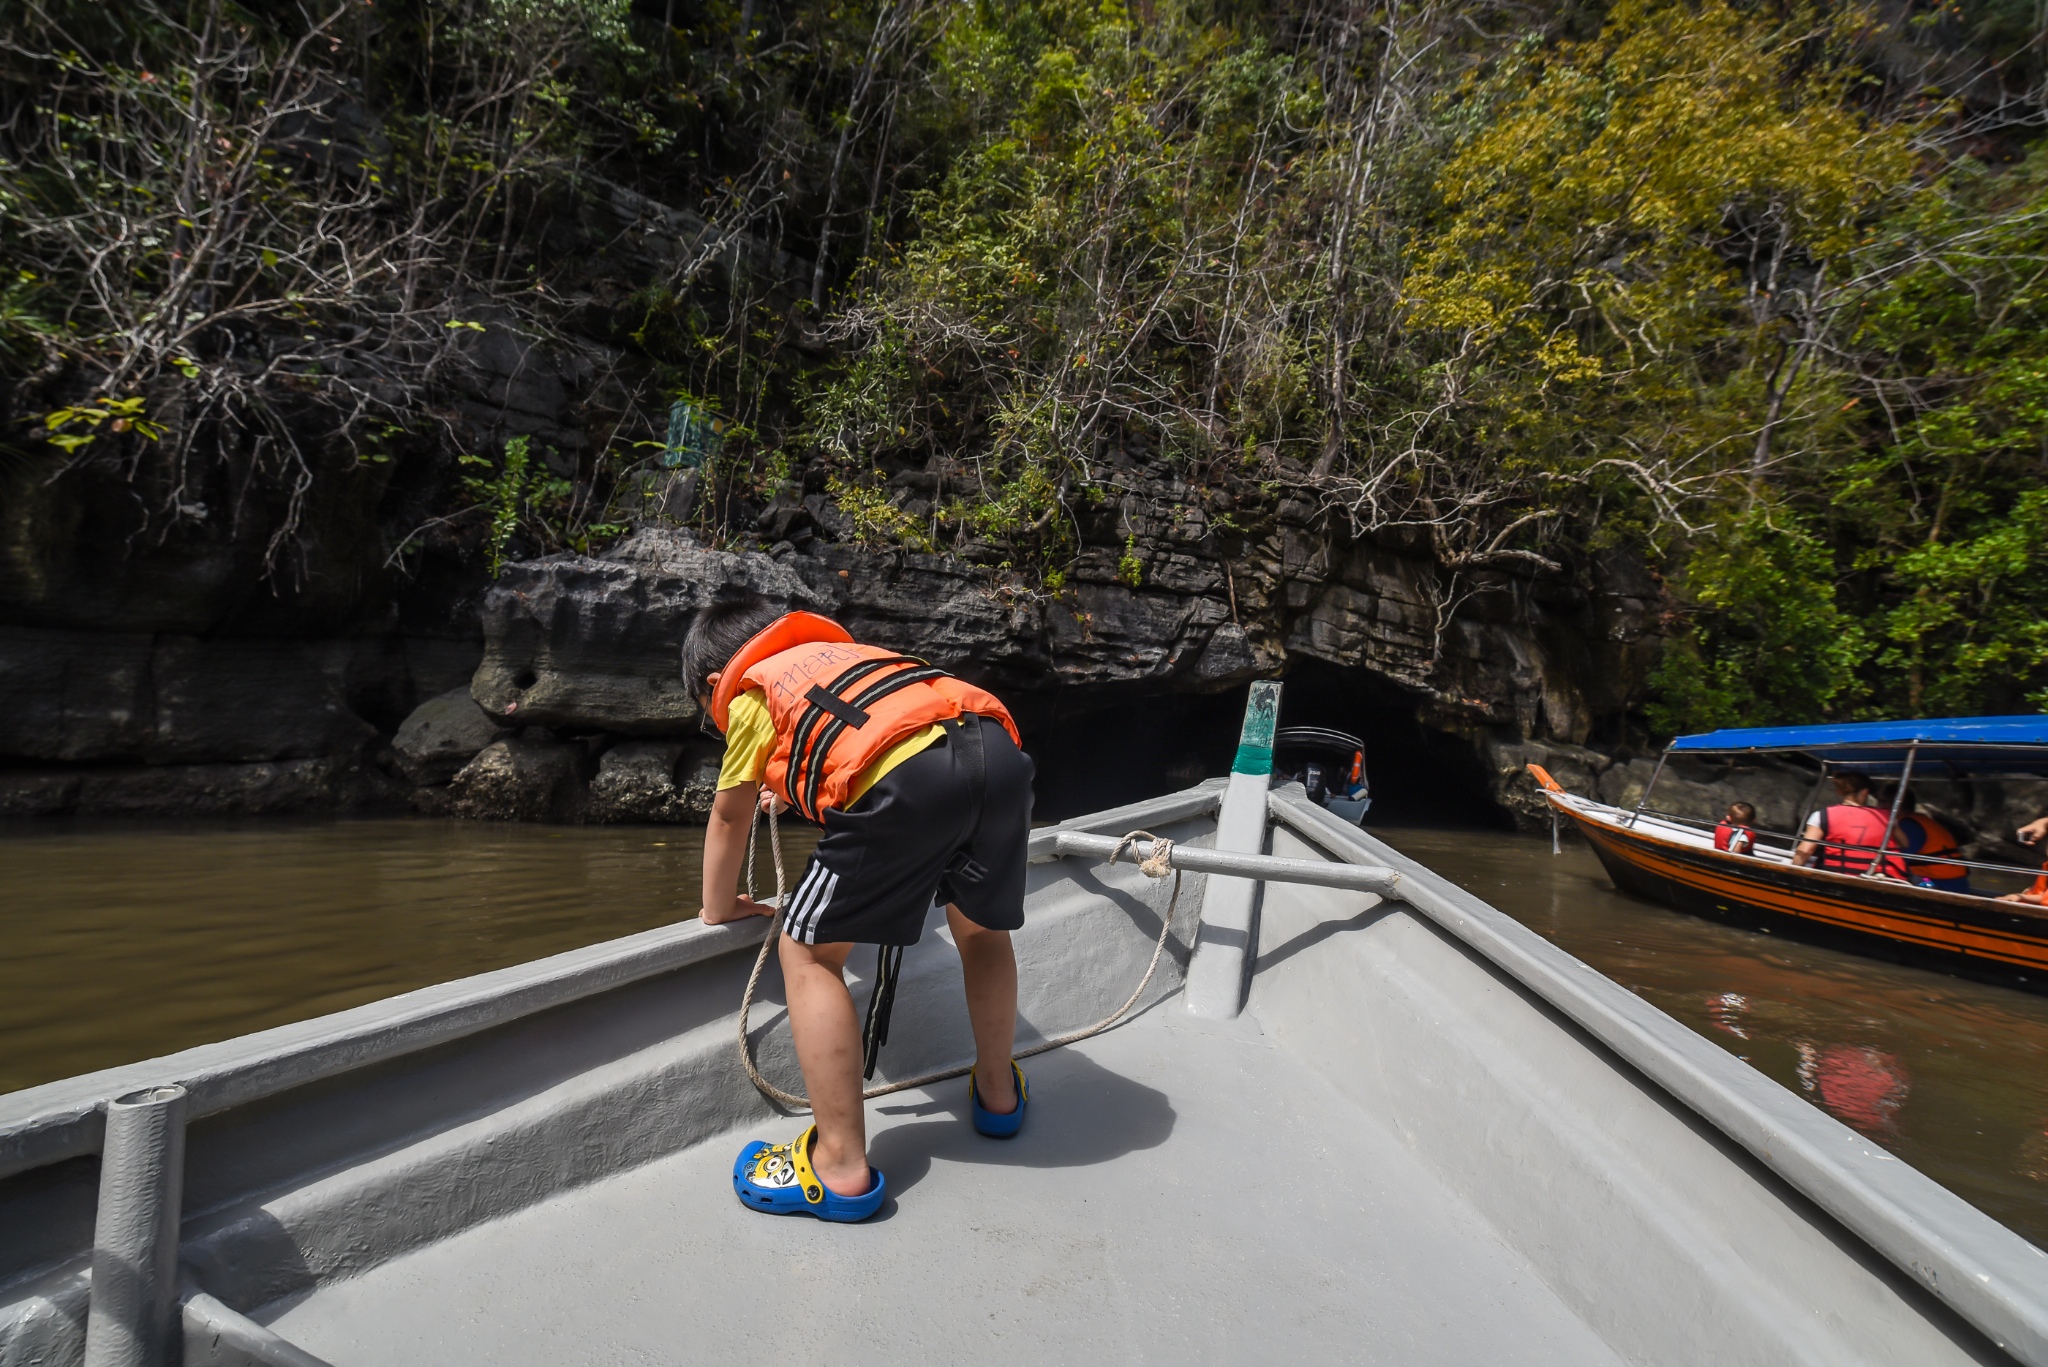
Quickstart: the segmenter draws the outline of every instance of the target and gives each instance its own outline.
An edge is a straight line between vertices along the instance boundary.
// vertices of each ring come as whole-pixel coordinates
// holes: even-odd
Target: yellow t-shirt
[[[726,733],[726,749],[717,785],[719,791],[762,780],[775,743],[774,725],[761,688],[748,688],[729,705]],[[856,779],[850,788],[846,802],[849,807],[890,771],[939,740],[945,734],[941,725],[933,724],[900,740],[877,757]]]

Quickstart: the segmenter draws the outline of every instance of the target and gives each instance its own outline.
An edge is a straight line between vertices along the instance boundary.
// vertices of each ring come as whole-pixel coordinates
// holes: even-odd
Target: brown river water
[[[554,828],[406,820],[301,823],[0,826],[0,1092],[176,1051],[673,922],[695,913],[701,832],[676,828]],[[1694,919],[1617,894],[1583,843],[1552,856],[1547,839],[1474,831],[1387,829],[1375,832],[1467,887],[1805,1098],[1850,1124],[2035,1242],[2048,1246],[2048,998],[1903,968]],[[792,875],[810,841],[793,831],[784,851]],[[764,850],[756,871],[765,891],[774,886]]]

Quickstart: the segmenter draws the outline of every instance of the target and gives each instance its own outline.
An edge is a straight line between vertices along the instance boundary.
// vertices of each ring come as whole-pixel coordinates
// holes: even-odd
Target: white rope
[[[1093,1025],[1048,1039],[1014,1054],[1017,1059],[1027,1058],[1104,1033],[1122,1021],[1139,1002],[1156,971],[1171,933],[1181,888],[1181,873],[1170,866],[1173,843],[1141,830],[1122,836],[1107,862],[1113,865],[1132,843],[1142,839],[1151,842],[1151,852],[1137,866],[1148,878],[1159,879],[1172,871],[1175,881],[1150,962],[1136,988],[1119,1008]],[[786,883],[779,840],[779,821],[773,813],[767,821],[776,875],[776,911],[749,978],[738,1017],[738,1045],[742,1064],[757,1090],[788,1109],[800,1112],[810,1109],[807,1098],[779,1087],[764,1077],[757,1067],[748,1035],[749,1014],[769,955],[779,941],[785,917]],[[864,1100],[967,1075],[973,1068],[970,1064],[865,1089]],[[760,813],[758,808],[749,829],[746,859],[747,895],[754,901],[754,855]]]

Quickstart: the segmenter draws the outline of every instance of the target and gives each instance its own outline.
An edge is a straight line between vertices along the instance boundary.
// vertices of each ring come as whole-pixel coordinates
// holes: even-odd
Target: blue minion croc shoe
[[[1011,1065],[1015,1078],[1017,1097],[1015,1108],[1007,1114],[998,1114],[990,1111],[981,1104],[972,1074],[970,1073],[970,1100],[973,1127],[983,1136],[1006,1138],[1015,1136],[1020,1130],[1028,1102],[1028,1087],[1020,1066],[1013,1059]]]
[[[884,1175],[870,1167],[871,1186],[867,1192],[855,1197],[840,1196],[825,1186],[812,1167],[810,1155],[817,1136],[814,1124],[789,1144],[772,1145],[756,1140],[743,1147],[733,1167],[734,1190],[743,1204],[754,1210],[775,1214],[802,1214],[833,1222],[857,1222],[875,1214],[887,1197]]]

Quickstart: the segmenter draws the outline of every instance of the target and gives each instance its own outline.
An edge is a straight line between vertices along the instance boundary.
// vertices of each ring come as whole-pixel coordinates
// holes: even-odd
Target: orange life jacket
[[[1817,861],[1817,867],[1834,871],[1860,874],[1869,869],[1875,852],[1884,842],[1890,813],[1881,809],[1861,806],[1833,805],[1821,810],[1821,820],[1824,844]],[[1883,873],[1901,879],[1906,875],[1903,861],[1888,856],[1883,862]],[[1898,834],[1894,830],[1888,848],[1903,848]]]
[[[1754,832],[1748,827],[1724,821],[1717,825],[1714,834],[1714,848],[1725,852],[1731,850],[1738,836],[1745,842],[1743,850],[1737,852],[1754,852]]]
[[[1913,877],[1935,880],[1949,880],[1967,878],[1969,871],[1966,866],[1942,862],[1926,862],[1927,856],[1951,853],[1960,849],[1959,843],[1949,831],[1937,821],[1917,813],[1901,813],[1899,821],[1916,823],[1922,833],[1923,842],[1916,858],[1907,862],[1909,870]]]
[[[992,695],[919,660],[855,642],[842,626],[817,614],[798,612],[784,616],[749,640],[724,668],[712,698],[712,718],[722,731],[727,726],[731,701],[748,688],[760,687],[774,727],[775,741],[764,776],[769,787],[805,818],[821,822],[824,811],[844,805],[852,783],[891,746],[933,724],[973,713],[998,721],[1020,746],[1022,741],[1007,708]]]

